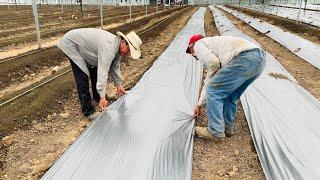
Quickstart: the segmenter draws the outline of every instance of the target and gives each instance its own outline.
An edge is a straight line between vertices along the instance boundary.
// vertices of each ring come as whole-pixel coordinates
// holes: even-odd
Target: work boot
[[[196,126],[195,129],[195,134],[200,138],[211,140],[216,141],[214,142],[219,142],[223,141],[224,137],[218,137],[211,134],[206,127],[202,127]]]
[[[231,128],[225,128],[225,135],[228,137],[232,137],[234,134],[234,128],[233,127]]]
[[[94,120],[100,116],[101,112],[95,112],[93,113],[88,116],[86,116],[89,120],[93,121]]]

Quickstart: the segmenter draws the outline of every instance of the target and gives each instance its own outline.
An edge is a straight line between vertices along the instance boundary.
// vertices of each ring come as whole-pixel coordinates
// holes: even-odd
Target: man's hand
[[[126,94],[126,93],[125,89],[121,86],[118,86],[117,89],[117,94],[121,96],[125,94]]]
[[[100,97],[99,106],[101,110],[104,110],[109,104],[109,103],[105,97]]]
[[[193,116],[194,118],[200,116],[201,108],[201,106],[200,105],[196,105],[195,109],[194,110],[194,115]]]

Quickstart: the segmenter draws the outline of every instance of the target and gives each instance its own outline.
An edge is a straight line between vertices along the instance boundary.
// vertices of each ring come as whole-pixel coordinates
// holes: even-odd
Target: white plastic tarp
[[[277,11],[277,8],[278,7],[265,5],[264,7],[261,5],[257,5],[251,4],[253,5],[244,5],[243,7],[256,11],[267,13],[290,19],[295,20],[297,20],[299,12],[299,9],[295,9],[282,7],[279,7]],[[315,26],[320,27],[320,11],[316,11],[304,10],[306,11],[301,10],[299,18],[299,21]]]
[[[319,154],[320,150],[320,102],[307,91],[299,85],[295,79],[278,62],[278,61],[267,52],[267,65],[265,70],[259,78],[250,85],[241,97],[241,101],[255,146],[264,172],[267,179],[273,180],[278,179],[292,180],[301,179],[320,179],[320,165],[319,167],[320,158]],[[243,33],[232,24],[220,11],[212,7],[216,25],[219,31],[223,35],[227,35],[241,37],[256,43],[253,39]],[[274,77],[270,73],[278,76]]]
[[[320,69],[320,45],[318,45],[305,39],[293,34],[289,32],[283,31],[282,29],[270,24],[260,20],[260,19],[252,17],[242,13],[235,10],[230,9],[223,6],[217,6],[219,7],[230,13],[246,23],[258,31],[273,39],[288,49],[293,53],[305,60],[317,68]]]
[[[316,10],[320,10],[320,3],[319,5],[320,1],[317,5],[315,4],[307,4],[309,3],[313,3],[311,2],[309,2],[306,4],[305,3],[303,0],[301,3],[301,7],[302,9],[301,9],[303,12],[303,8],[306,6],[306,9]],[[299,8],[299,4],[293,4],[287,3],[289,4],[281,2],[279,5],[283,7],[295,8]],[[271,5],[269,6],[278,6],[277,2],[273,2],[269,4]]]
[[[197,102],[202,74],[202,65],[198,62],[194,61],[192,56],[185,53],[188,37],[195,33],[204,34],[204,18],[205,8],[200,8],[191,18],[188,23],[153,65],[131,91],[111,105],[102,114],[75,142],[49,170],[41,179],[52,179],[61,180],[65,179],[86,180],[184,180],[191,179],[193,143],[193,129],[194,125],[193,110]]]

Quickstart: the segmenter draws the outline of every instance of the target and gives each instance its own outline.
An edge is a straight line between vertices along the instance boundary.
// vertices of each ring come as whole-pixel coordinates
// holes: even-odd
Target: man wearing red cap
[[[237,106],[237,102],[241,95],[250,84],[261,74],[264,69],[266,64],[265,53],[260,46],[241,38],[229,36],[220,36],[208,37],[206,38],[198,34],[189,38],[189,45],[186,52],[193,55],[196,59],[201,61],[204,65],[207,72],[204,86],[202,89],[198,104],[196,106],[194,112],[195,117],[199,115],[201,107],[206,103],[208,118],[208,128],[196,126],[195,133],[200,137],[220,141],[226,136],[231,137],[234,133],[234,123]]]

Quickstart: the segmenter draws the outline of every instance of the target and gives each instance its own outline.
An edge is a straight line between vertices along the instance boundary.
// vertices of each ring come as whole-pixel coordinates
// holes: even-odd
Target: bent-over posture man
[[[234,133],[234,124],[237,107],[237,102],[241,95],[245,90],[263,71],[266,65],[265,52],[257,45],[241,38],[229,36],[217,36],[204,38],[202,35],[195,35],[189,38],[189,45],[186,52],[192,54],[195,58],[203,63],[207,72],[204,86],[202,89],[198,104],[195,108],[194,113],[195,117],[199,115],[201,107],[206,103],[206,105],[208,116],[208,127],[195,127],[195,133],[200,137],[220,141],[226,136],[232,136]]]
[[[100,113],[95,111],[95,109],[92,104],[91,97],[89,90],[89,77],[92,85],[93,100],[99,103],[99,106],[102,110],[108,106],[108,102],[106,98],[106,87],[108,76],[108,72],[110,72],[119,95],[125,94],[125,91],[121,84],[120,61],[123,56],[129,56],[133,59],[138,59],[141,54],[139,47],[142,43],[142,42],[138,35],[133,31],[126,35],[120,32],[116,32],[117,36],[111,33],[100,29],[90,28],[84,28],[72,30],[65,34],[58,44],[58,46],[68,57],[70,61],[75,79],[83,115],[92,120],[98,117]]]

